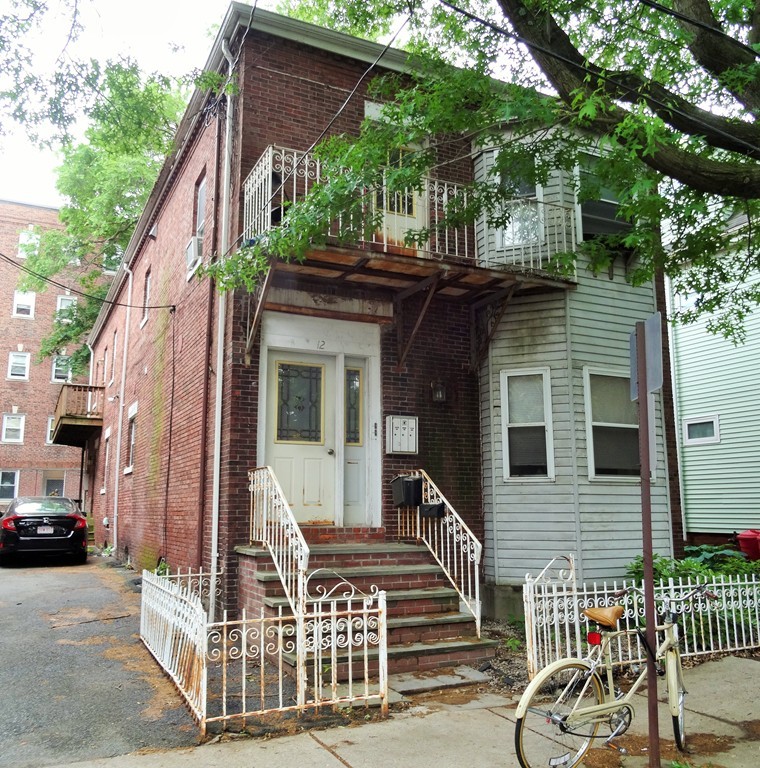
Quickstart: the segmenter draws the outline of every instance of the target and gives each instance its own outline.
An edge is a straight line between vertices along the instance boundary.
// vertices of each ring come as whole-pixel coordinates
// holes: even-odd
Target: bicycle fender
[[[543,684],[544,678],[570,663],[577,666],[582,666],[591,671],[591,664],[585,660],[571,657],[567,657],[558,660],[550,664],[544,668],[535,676],[522,695],[519,702],[514,716],[519,719],[525,716],[528,704],[534,692]]]

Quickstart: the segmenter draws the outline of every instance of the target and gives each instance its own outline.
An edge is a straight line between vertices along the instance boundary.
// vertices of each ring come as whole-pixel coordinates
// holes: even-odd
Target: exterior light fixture
[[[444,403],[447,399],[446,385],[439,380],[435,381],[431,382],[431,398],[434,403]]]

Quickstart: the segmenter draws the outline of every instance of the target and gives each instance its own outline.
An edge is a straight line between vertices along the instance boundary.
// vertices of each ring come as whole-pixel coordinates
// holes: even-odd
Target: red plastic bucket
[[[750,529],[741,533],[737,536],[740,549],[751,560],[756,560],[760,559],[760,530],[756,529]]]

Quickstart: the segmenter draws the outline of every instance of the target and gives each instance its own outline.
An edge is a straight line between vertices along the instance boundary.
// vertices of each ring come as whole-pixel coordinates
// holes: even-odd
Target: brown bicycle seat
[[[623,606],[619,605],[608,607],[594,607],[583,610],[584,615],[594,622],[604,627],[615,630],[618,621],[623,614],[624,610]]]

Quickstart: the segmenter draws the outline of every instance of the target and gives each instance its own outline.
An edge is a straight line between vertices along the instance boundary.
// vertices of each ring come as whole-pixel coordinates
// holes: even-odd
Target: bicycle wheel
[[[576,718],[568,724],[567,719],[569,714],[603,702],[604,698],[602,684],[599,678],[584,661],[569,661],[559,668],[548,668],[535,679],[525,692],[524,697],[528,697],[523,716],[516,719],[515,748],[519,763],[524,768],[546,768],[553,765],[562,768],[573,768],[582,760],[599,728],[599,718]]]
[[[666,674],[668,693],[668,701],[671,714],[676,747],[681,751],[685,751],[686,740],[685,729],[685,698],[686,692],[683,682],[683,675],[679,650],[672,647],[666,654]]]

